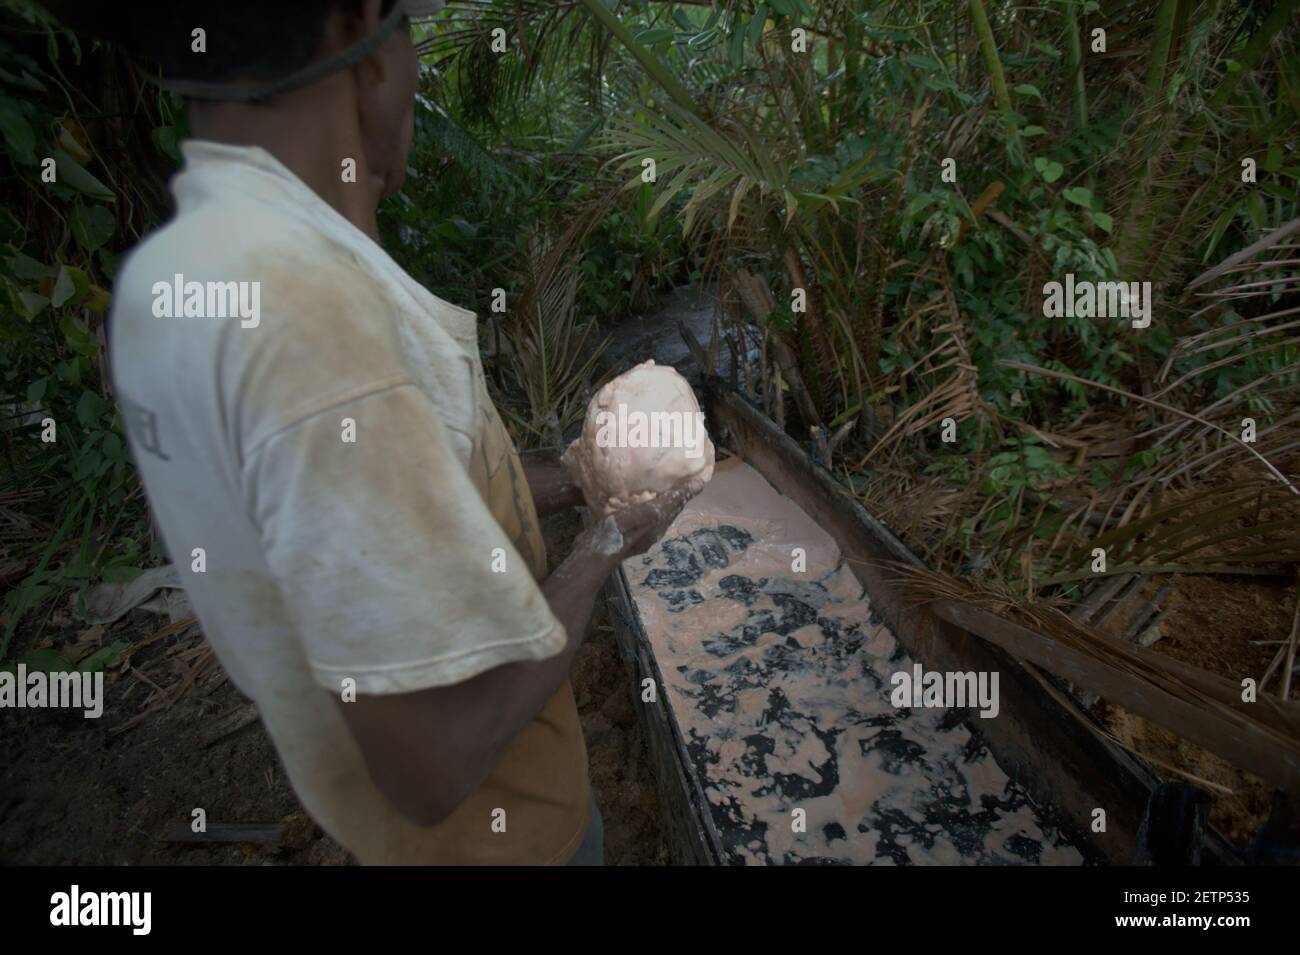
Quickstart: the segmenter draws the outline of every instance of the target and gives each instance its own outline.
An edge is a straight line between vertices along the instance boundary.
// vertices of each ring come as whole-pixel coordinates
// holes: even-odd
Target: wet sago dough
[[[977,864],[1082,864],[1082,855],[1045,821],[964,724],[943,708],[896,708],[890,701],[892,673],[912,670],[913,662],[873,612],[865,594],[828,534],[737,457],[718,463],[712,482],[685,509],[658,546],[624,563],[640,616],[665,682],[665,695],[703,789],[728,863]],[[806,832],[795,831],[795,809],[806,811]]]

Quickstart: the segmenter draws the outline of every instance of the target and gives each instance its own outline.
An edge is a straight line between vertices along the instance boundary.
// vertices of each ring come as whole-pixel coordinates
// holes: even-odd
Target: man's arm
[[[354,703],[338,702],[345,720],[360,745],[373,780],[398,811],[417,825],[433,827],[482,785],[515,735],[534,719],[561,684],[584,637],[596,595],[609,573],[625,558],[644,552],[661,537],[688,499],[702,487],[696,481],[649,502],[624,509],[579,535],[570,555],[541,586],[552,611],[564,627],[568,638],[562,652],[543,661],[507,663],[456,685],[403,694],[359,696]]]
[[[580,487],[574,482],[565,468],[559,463],[536,460],[524,460],[523,467],[538,516],[543,517],[571,507],[581,506],[584,502]]]

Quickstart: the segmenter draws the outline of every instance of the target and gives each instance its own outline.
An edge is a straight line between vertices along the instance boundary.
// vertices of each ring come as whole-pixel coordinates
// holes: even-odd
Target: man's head
[[[367,174],[380,182],[381,195],[390,195],[401,186],[412,135],[417,62],[409,31],[408,15],[429,15],[442,5],[436,0],[207,0],[180,3],[146,0],[133,4],[129,15],[101,0],[50,0],[48,6],[71,26],[109,39],[156,67],[160,84],[185,96],[191,105],[191,119],[197,136],[218,121],[225,131],[242,119],[252,128],[274,113],[288,111],[329,112],[335,122],[341,109],[356,126]]]

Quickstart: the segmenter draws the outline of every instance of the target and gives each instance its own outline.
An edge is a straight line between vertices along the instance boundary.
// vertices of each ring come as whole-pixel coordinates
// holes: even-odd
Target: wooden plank
[[[257,722],[259,718],[259,713],[255,703],[248,702],[233,709],[216,718],[211,726],[205,734],[200,744],[204,748],[212,746]]]
[[[939,599],[930,604],[937,615],[1007,651],[1088,689],[1140,716],[1166,728],[1267,781],[1293,792],[1300,792],[1300,748],[1263,732],[1255,725],[1226,720],[1213,711],[1166,692],[1119,667],[977,607],[949,599]],[[1096,642],[1143,658],[1170,671],[1209,696],[1236,709],[1252,708],[1251,715],[1279,722],[1282,733],[1288,723],[1299,720],[1293,704],[1270,709],[1268,703],[1242,704],[1238,686],[1205,671],[1175,662],[1138,647],[1120,647],[1116,642],[1099,636]]]
[[[871,515],[827,472],[814,467],[799,446],[735,393],[710,380],[705,386],[705,404],[713,439],[730,447],[831,534],[868,594],[872,604],[908,652],[930,669],[949,671],[998,671],[1002,709],[997,719],[968,719],[968,725],[989,747],[1004,770],[1031,794],[1040,806],[1052,808],[1068,828],[1089,838],[1090,844],[1113,863],[1128,864],[1138,843],[1138,832],[1155,779],[1143,765],[1121,749],[1099,737],[1088,716],[1064,693],[1054,697],[1042,689],[1043,675],[922,606],[918,608],[883,562],[896,561],[924,566],[888,528]],[[1108,824],[1105,833],[1092,833],[1093,810],[1104,807]],[[1230,862],[1228,846],[1216,833],[1211,854]]]
[[[175,827],[164,836],[162,841],[172,843],[227,844],[232,843],[273,844],[280,842],[281,828],[280,823],[208,823],[204,832],[193,832],[189,824],[182,824]]]
[[[616,644],[631,676],[630,690],[651,757],[673,864],[718,865],[721,857],[721,841],[713,822],[707,800],[691,768],[692,763],[666,698],[666,687],[645,633],[624,571],[621,567],[609,578],[604,592],[611,608]],[[641,702],[641,688],[646,677],[654,681],[659,703],[649,704]]]

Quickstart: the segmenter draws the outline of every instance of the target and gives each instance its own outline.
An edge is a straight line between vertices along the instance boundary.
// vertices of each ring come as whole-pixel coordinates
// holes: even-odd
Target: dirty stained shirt
[[[130,443],[159,527],[208,638],[235,685],[255,701],[296,792],[311,816],[364,863],[564,863],[580,843],[588,813],[587,756],[568,679],[512,743],[486,783],[439,825],[423,829],[404,820],[376,788],[330,694],[394,694],[454,684],[508,662],[551,658],[567,640],[538,585],[546,570],[546,554],[520,461],[484,385],[473,313],[436,298],[266,151],[190,140],[182,145],[185,167],[172,182],[177,214],[130,255],[116,283],[111,336],[112,367]],[[223,289],[240,288],[258,315],[159,317],[164,285],[189,290],[191,283],[258,283],[220,286],[204,302],[221,312]]]

